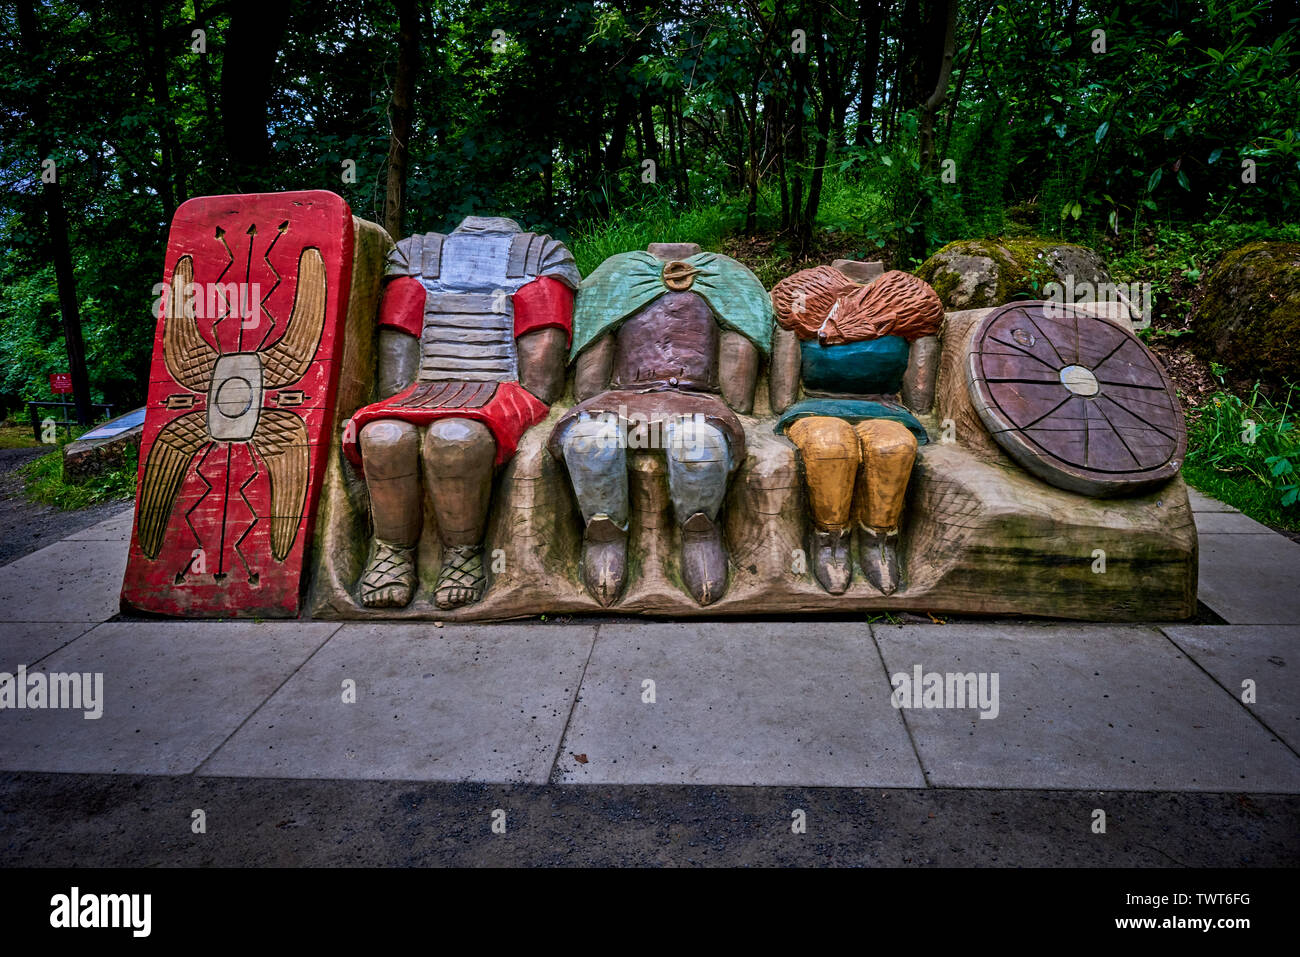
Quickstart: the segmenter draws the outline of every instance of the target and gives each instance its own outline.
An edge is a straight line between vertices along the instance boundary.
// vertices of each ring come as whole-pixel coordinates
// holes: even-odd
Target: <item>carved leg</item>
[[[884,594],[889,595],[898,587],[900,574],[897,547],[904,496],[916,455],[917,439],[903,424],[890,420],[867,420],[854,427],[862,446],[862,467],[858,482],[854,506],[854,516],[858,526],[858,555],[867,579]]]
[[[429,426],[422,449],[423,464],[443,548],[442,566],[435,589],[435,602],[439,608],[448,609],[475,602],[481,598],[486,582],[482,559],[482,545],[489,505],[496,448],[495,440],[486,425],[469,419],[449,418],[436,421]]]
[[[626,574],[626,554],[629,512],[629,497],[626,453],[617,422],[612,419],[581,417],[569,425],[561,441],[566,467],[585,523],[583,553],[583,578],[588,591],[603,607],[612,604],[621,592]]]
[[[368,607],[403,607],[410,601],[416,581],[414,551],[421,529],[419,458],[419,434],[416,426],[397,420],[379,420],[365,425],[358,436],[370,499],[374,537],[360,586],[361,603]]]
[[[848,588],[852,578],[852,566],[849,551],[849,525],[854,486],[861,460],[859,439],[850,423],[833,417],[809,416],[797,420],[787,431],[787,435],[800,451],[812,512],[808,549],[815,577],[830,594],[841,594]]]
[[[726,492],[731,466],[731,457],[725,434],[715,426],[688,418],[668,420],[665,425],[668,488],[676,520],[682,529],[682,575],[688,591],[701,605],[711,604],[725,592],[728,576],[728,563],[718,516]]]

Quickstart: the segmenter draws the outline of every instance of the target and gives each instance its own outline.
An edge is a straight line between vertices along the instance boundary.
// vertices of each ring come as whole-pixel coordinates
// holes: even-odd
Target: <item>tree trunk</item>
[[[137,33],[141,49],[145,54],[145,68],[155,105],[155,114],[160,136],[160,180],[159,193],[163,207],[163,219],[169,218],[175,208],[187,198],[183,165],[181,163],[181,149],[176,129],[167,76],[167,65],[171,60],[164,48],[163,14],[158,0],[151,0],[149,7],[149,33],[143,23],[139,24]]]
[[[877,73],[881,66],[881,39],[886,5],[881,2],[875,2],[866,20],[863,56],[859,66],[861,89],[857,122],[854,138],[855,145],[862,147],[875,140],[871,127],[877,84]]]
[[[814,104],[817,141],[814,150],[814,159],[807,200],[802,216],[802,225],[799,236],[799,258],[804,258],[810,250],[815,219],[819,206],[831,128],[831,111],[837,83],[832,71],[828,69],[824,39],[823,23],[819,12],[814,18],[815,44],[818,54],[818,84],[820,95]]]
[[[41,201],[46,214],[62,324],[73,389],[76,419],[81,425],[89,424],[93,418],[67,219],[59,179],[63,172],[57,169],[54,181],[40,185]],[[16,11],[21,45],[35,71],[29,115],[35,128],[38,153],[41,161],[50,156],[48,67],[32,0],[18,0]]]
[[[412,127],[412,104],[419,57],[419,11],[414,0],[397,0],[397,10],[399,19],[398,58],[390,107],[390,142],[387,160],[384,228],[395,241],[404,237],[404,214],[410,138]]]
[[[951,75],[955,44],[955,31],[958,4],[956,0],[946,0],[943,11],[945,19],[942,37],[942,51],[932,91],[922,104],[919,128],[920,165],[922,174],[927,175],[933,172],[935,160],[934,145],[934,132],[937,113],[947,98],[947,88]]]
[[[287,0],[232,0],[220,81],[223,121],[230,174],[237,188],[248,191],[264,190],[273,180],[269,173],[271,146],[268,130],[268,108],[276,59],[288,25],[289,7]]]

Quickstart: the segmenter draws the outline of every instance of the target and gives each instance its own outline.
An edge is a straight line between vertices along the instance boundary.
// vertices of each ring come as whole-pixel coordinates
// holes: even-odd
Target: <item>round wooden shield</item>
[[[1096,498],[1134,493],[1166,481],[1179,470],[1187,447],[1185,422],[1173,385],[1157,360],[1132,333],[1110,321],[1071,306],[1050,302],[1012,302],[990,313],[975,332],[969,357],[968,386],[977,412],[998,444],[1023,467],[1052,485]]]

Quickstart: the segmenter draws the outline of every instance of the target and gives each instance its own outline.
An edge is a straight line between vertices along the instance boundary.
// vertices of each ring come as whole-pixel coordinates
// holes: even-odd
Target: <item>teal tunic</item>
[[[870,340],[827,346],[815,340],[801,341],[802,367],[801,371],[804,387],[809,390],[851,394],[895,394],[901,390],[903,377],[908,364],[909,346],[904,338],[890,335]]]
[[[801,341],[801,373],[805,389],[852,394],[894,394],[900,391],[909,356],[909,344],[900,336],[886,336],[877,339],[827,346],[813,340]],[[794,404],[782,415],[774,430],[782,434],[794,420],[808,416],[829,416],[854,423],[872,419],[886,419],[901,422],[917,437],[918,445],[929,441],[925,429],[912,413],[900,405],[864,399],[842,398],[812,398]]]

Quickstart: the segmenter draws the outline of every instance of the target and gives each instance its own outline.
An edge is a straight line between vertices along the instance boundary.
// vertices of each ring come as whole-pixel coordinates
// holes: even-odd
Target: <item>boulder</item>
[[[1280,380],[1300,378],[1300,243],[1276,242],[1253,242],[1227,253],[1207,281],[1206,293],[1193,318],[1197,349],[1237,373]]]
[[[917,269],[916,275],[934,288],[948,310],[965,310],[1001,305],[1013,299],[1042,299],[1044,284],[1055,281],[1079,293],[1069,297],[1069,301],[1094,301],[1096,284],[1111,282],[1106,266],[1095,252],[1083,246],[1051,240],[1034,238],[1002,238],[986,240],[964,240],[951,243],[939,250]]]

